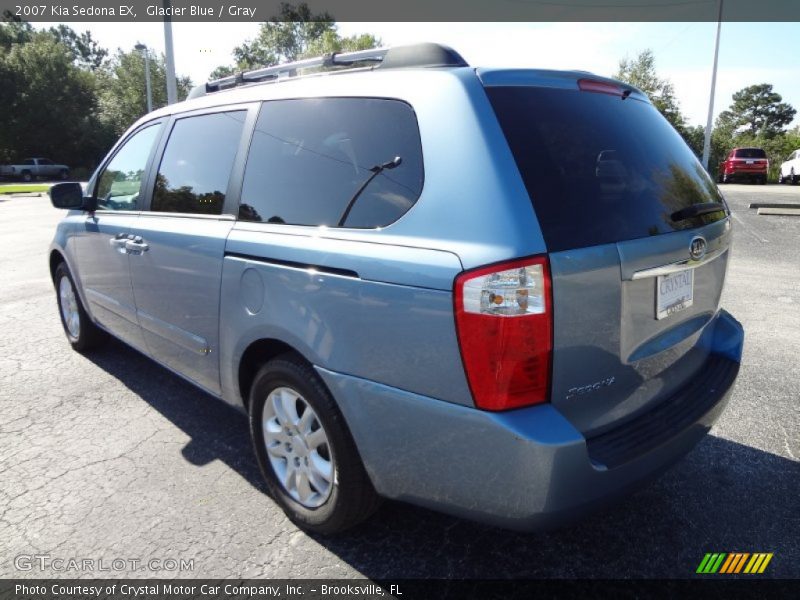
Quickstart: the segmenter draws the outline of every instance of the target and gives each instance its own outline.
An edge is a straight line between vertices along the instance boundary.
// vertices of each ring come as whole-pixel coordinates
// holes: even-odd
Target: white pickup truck
[[[21,164],[7,165],[0,165],[0,177],[15,179],[20,179],[27,182],[33,181],[39,178],[57,178],[63,180],[69,179],[69,166],[58,164],[54,164],[51,160],[44,158],[26,158]]]

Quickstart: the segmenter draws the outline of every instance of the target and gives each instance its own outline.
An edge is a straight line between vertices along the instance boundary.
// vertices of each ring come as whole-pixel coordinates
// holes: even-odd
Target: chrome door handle
[[[110,245],[117,251],[123,254],[127,252],[126,244],[128,240],[128,235],[123,233],[119,233],[109,240]]]
[[[149,245],[143,241],[143,239],[139,236],[133,236],[132,238],[125,241],[125,249],[130,253],[139,254],[142,252],[149,250]]]

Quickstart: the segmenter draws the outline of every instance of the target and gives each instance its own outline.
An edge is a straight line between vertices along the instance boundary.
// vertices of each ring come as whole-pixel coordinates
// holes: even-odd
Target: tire
[[[25,182],[29,182],[33,181],[33,177],[30,171],[23,171],[21,174],[21,180]]]
[[[303,529],[320,534],[331,534],[343,531],[361,522],[376,510],[380,501],[369,479],[344,419],[330,393],[312,368],[293,354],[285,354],[265,364],[255,376],[249,396],[249,411],[251,435],[257,460],[272,496],[291,520]],[[267,450],[268,442],[272,451]]]
[[[795,175],[794,168],[790,169],[789,181],[791,185],[796,185],[798,181],[798,177]]]
[[[762,175],[764,176],[761,176],[758,182],[761,185],[766,185],[768,180],[768,179],[767,175]]]
[[[80,297],[77,293],[73,279],[65,263],[61,262],[56,269],[54,279],[60,318],[68,340],[73,349],[82,353],[99,347],[107,338],[107,334],[91,321],[82,304]]]
[[[777,183],[780,184],[784,184],[785,182],[785,180],[783,176],[782,171],[779,171],[778,176]]]
[[[67,170],[63,170],[59,172],[59,177],[62,181],[68,179],[69,175],[69,171]]]

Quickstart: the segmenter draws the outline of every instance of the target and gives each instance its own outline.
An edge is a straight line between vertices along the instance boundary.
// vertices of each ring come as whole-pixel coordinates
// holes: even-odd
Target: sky
[[[586,70],[608,77],[615,72],[622,57],[634,58],[641,50],[653,49],[658,75],[672,81],[683,112],[690,124],[705,125],[708,108],[716,23],[342,23],[338,24],[340,34],[371,33],[377,35],[386,46],[425,41],[444,43],[456,49],[472,65]],[[714,116],[727,108],[735,91],[756,83],[771,83],[784,99],[800,111],[800,63],[795,45],[800,37],[800,23],[722,23],[720,51]],[[203,82],[217,65],[232,63],[231,53],[234,47],[257,35],[259,23],[173,23],[176,73],[190,77],[195,84]],[[158,23],[68,23],[78,31],[89,30],[100,44],[112,50],[121,47],[127,50],[140,41],[160,53],[164,48],[163,24]]]

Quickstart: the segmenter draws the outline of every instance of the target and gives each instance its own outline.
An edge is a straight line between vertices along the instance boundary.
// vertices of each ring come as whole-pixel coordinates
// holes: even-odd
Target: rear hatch
[[[763,149],[757,148],[741,148],[736,150],[733,158],[729,161],[736,172],[765,172],[768,168],[768,161],[766,153]]]
[[[731,228],[720,193],[687,145],[640,91],[583,73],[562,73],[478,71],[519,168],[546,241],[551,267],[553,303],[553,356],[551,402],[587,437],[607,431],[649,410],[683,386],[704,366],[709,350],[698,340],[717,312],[725,276]]]

